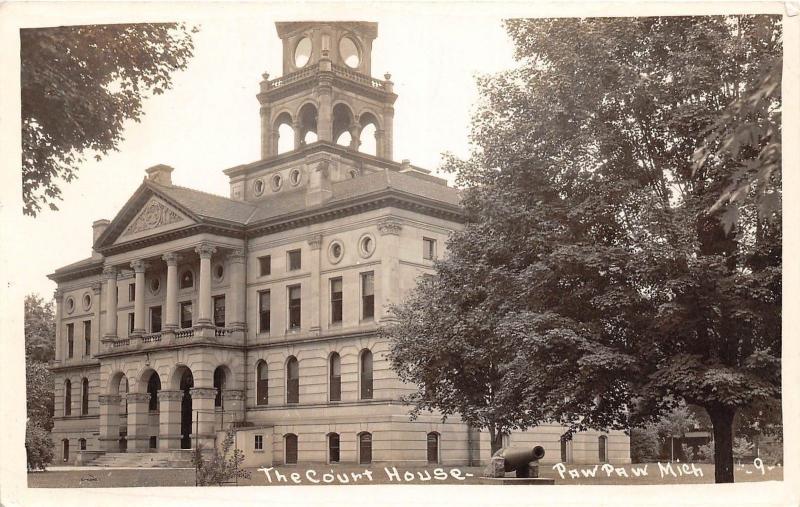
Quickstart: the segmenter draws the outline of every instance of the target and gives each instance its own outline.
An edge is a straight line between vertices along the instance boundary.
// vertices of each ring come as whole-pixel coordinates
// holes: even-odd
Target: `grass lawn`
[[[481,467],[439,467],[442,471],[437,474],[434,467],[396,467],[397,473],[389,465],[389,474],[381,464],[368,467],[353,465],[302,465],[298,466],[279,466],[270,472],[271,483],[263,472],[250,468],[251,478],[239,480],[239,485],[261,486],[280,485],[313,485],[316,479],[321,486],[327,481],[332,485],[349,484],[480,484]],[[28,474],[28,487],[120,487],[193,486],[195,482],[194,469],[107,469],[96,467],[87,467],[79,469],[57,469]],[[657,464],[649,462],[646,475],[635,476],[633,468],[643,469],[645,465],[624,465],[628,478],[612,470],[609,474],[600,468],[595,471],[595,477],[591,477],[592,465],[567,465],[563,477],[549,465],[543,465],[540,470],[541,477],[555,478],[555,484],[590,485],[697,484],[714,482],[714,465],[704,464],[693,465],[700,471],[690,475],[679,475],[678,467],[673,469],[678,477],[667,472],[663,477]],[[736,482],[783,480],[783,471],[782,467],[764,468],[764,475],[752,465],[736,466],[735,473]],[[571,478],[569,470],[576,470],[580,478]],[[275,473],[276,469],[286,479],[281,481]],[[454,477],[451,470],[458,470]]]

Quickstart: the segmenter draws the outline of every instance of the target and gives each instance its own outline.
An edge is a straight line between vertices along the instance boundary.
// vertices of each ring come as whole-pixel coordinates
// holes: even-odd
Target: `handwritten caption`
[[[555,464],[552,469],[558,473],[561,479],[573,479],[605,477],[622,477],[626,478],[645,477],[649,476],[651,472],[658,473],[660,478],[671,477],[677,478],[682,477],[704,477],[703,469],[692,463],[665,463],[657,462],[655,467],[649,468],[651,464],[633,465],[626,467],[618,467],[610,464],[594,465],[590,467],[579,467],[568,469],[566,465],[562,463]],[[759,458],[754,458],[753,467],[764,476],[767,468],[771,469],[775,467],[765,467],[763,461]]]
[[[266,468],[262,467],[257,470],[264,473],[268,483],[285,483],[302,484],[307,482],[313,484],[348,484],[362,482],[371,482],[374,478],[373,470],[365,469],[361,472],[336,472],[332,469],[328,472],[321,473],[313,469],[307,470],[303,473],[296,472],[288,473],[282,473],[273,467]],[[395,467],[383,467],[383,473],[390,482],[408,482],[419,481],[423,482],[436,481],[444,481],[451,478],[461,482],[474,476],[470,473],[466,473],[459,469],[455,468],[450,469],[436,468],[431,471],[426,470],[408,471],[400,471]]]

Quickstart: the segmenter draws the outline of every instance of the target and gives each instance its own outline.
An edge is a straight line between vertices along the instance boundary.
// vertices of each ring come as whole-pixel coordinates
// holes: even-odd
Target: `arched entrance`
[[[192,401],[190,389],[194,387],[192,371],[187,368],[183,368],[181,372],[177,372],[180,376],[180,389],[183,393],[181,405],[181,449],[190,449],[192,444],[191,439],[193,419],[192,421]]]

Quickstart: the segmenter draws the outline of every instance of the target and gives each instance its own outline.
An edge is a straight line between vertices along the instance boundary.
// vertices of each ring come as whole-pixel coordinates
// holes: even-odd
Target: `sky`
[[[275,31],[275,19],[243,10],[240,16],[234,11],[216,19],[191,20],[201,29],[194,37],[195,52],[186,69],[173,74],[173,88],[162,95],[149,98],[143,104],[144,115],[139,123],[127,122],[119,151],[110,153],[97,163],[88,156],[75,181],[60,184],[63,195],[58,211],[44,210],[37,218],[23,218],[26,252],[36,252],[30,262],[21,263],[10,278],[26,293],[36,293],[49,299],[57,285],[45,277],[57,268],[91,256],[92,222],[102,218],[111,220],[141,183],[147,167],[163,163],[175,167],[172,175],[174,184],[228,196],[228,180],[221,170],[260,159],[259,105],[255,97],[262,73],[269,72],[271,78],[281,75],[281,42]],[[372,47],[372,76],[380,78],[390,71],[396,94],[394,130],[394,160],[410,159],[413,164],[436,171],[443,152],[452,152],[464,158],[469,154],[468,134],[471,114],[479,97],[475,77],[481,74],[498,72],[513,66],[512,45],[498,17],[461,14],[455,8],[434,13],[402,12],[351,19],[379,22],[378,36]],[[306,20],[314,17],[299,14],[279,20]]]

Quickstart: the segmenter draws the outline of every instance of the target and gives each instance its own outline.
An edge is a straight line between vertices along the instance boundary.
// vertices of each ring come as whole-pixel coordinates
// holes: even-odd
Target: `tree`
[[[49,434],[53,426],[54,399],[53,388],[53,376],[46,363],[54,357],[55,329],[55,318],[51,302],[45,303],[42,298],[33,293],[25,297],[24,325],[26,360],[25,359],[26,373],[27,417],[26,422],[26,450],[29,470],[43,469],[53,460],[53,445]]]
[[[47,303],[39,296],[35,294],[30,294],[25,297],[24,324],[26,357],[34,361],[47,362],[54,358],[55,342],[55,319],[52,301]]]
[[[226,433],[220,449],[214,447],[211,452],[210,460],[203,457],[203,450],[200,445],[193,453],[193,460],[196,470],[198,485],[203,486],[216,485],[221,486],[225,483],[240,478],[250,478],[250,472],[240,467],[245,459],[243,452],[237,448],[233,449],[236,431],[230,428]]]
[[[486,318],[485,305],[492,303],[491,330],[518,350],[508,369],[525,398],[518,411],[533,410],[576,431],[588,429],[623,429],[645,425],[684,402],[705,408],[714,429],[716,481],[733,482],[732,434],[735,411],[763,400],[780,398],[781,220],[766,220],[751,203],[741,203],[732,228],[724,227],[720,211],[710,211],[726,186],[736,158],[694,168],[694,154],[727,106],[756,84],[780,48],[780,19],[768,16],[510,20],[506,25],[521,65],[516,69],[480,79],[481,102],[473,121],[474,154],[467,161],[447,160],[464,190],[465,230],[450,237],[448,263],[467,265],[479,258],[490,277],[442,277],[443,264],[437,263],[436,282],[418,290],[441,306],[439,312],[398,311],[398,327],[417,326],[412,340],[438,342],[466,323]],[[411,369],[433,370],[440,355],[407,357]],[[408,377],[434,390],[438,375]],[[780,192],[779,166],[767,183],[769,192]]]
[[[172,72],[184,69],[193,54],[192,34],[197,30],[173,23],[98,25],[21,29],[22,186],[25,215],[36,216],[45,204],[54,210],[58,209],[54,202],[62,198],[58,180],[68,182],[74,179],[86,153],[91,152],[96,159],[119,147],[125,120],[141,121],[143,99],[150,94],[161,94],[172,86]]]

